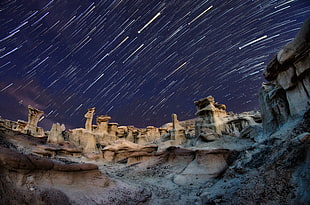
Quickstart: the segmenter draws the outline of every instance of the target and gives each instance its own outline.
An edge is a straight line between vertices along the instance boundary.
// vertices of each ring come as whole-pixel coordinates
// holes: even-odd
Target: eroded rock
[[[309,78],[310,68],[310,17],[305,22],[293,41],[289,42],[285,47],[278,52],[277,57],[272,60],[264,71],[264,76],[271,83],[267,84],[264,84],[260,93],[260,103],[262,110],[264,133],[266,135],[273,133],[290,118],[294,119],[301,118],[308,109],[309,108],[310,96],[309,90],[310,90]]]

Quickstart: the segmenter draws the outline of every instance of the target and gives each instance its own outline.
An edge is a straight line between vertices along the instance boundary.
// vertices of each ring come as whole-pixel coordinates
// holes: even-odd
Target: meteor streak
[[[267,38],[267,35],[265,35],[263,36],[248,43],[240,47],[239,46],[239,50],[243,49],[245,47],[257,42],[266,38]]]
[[[211,6],[200,14],[190,22],[187,24],[190,25],[191,24],[203,15],[213,7],[212,4]]]
[[[166,77],[163,79],[166,80],[168,78],[180,69],[188,63],[186,62],[185,62],[177,68]]]
[[[158,13],[146,24],[137,32],[140,33],[147,27],[157,18],[162,14],[160,12]]]

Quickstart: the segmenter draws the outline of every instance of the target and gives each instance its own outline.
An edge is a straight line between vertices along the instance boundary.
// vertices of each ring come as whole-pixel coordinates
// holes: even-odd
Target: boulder
[[[202,128],[200,133],[199,138],[206,142],[214,141],[220,138],[220,135],[218,134],[214,131],[210,129],[206,128]]]
[[[173,178],[174,183],[181,185],[204,184],[207,180],[215,178],[225,171],[228,166],[227,162],[227,158],[229,155],[229,150],[223,149],[217,149],[215,150],[199,150],[195,151],[194,160],[189,163],[184,170],[182,170],[179,174],[175,175],[174,180]]]

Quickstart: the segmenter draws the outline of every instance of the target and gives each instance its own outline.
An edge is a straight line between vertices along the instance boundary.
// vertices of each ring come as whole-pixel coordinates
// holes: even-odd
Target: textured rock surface
[[[227,163],[227,159],[229,155],[229,150],[219,149],[213,150],[202,150],[194,151],[190,154],[193,156],[193,160],[179,173],[174,176],[173,182],[180,185],[201,184],[210,179],[218,177],[221,173],[225,171],[228,166]],[[173,164],[173,162],[170,163]]]
[[[1,128],[0,137],[0,204],[78,204],[135,204],[142,203],[148,200],[150,196],[144,189],[110,179],[108,176],[100,172],[97,165],[85,163],[81,164],[70,161],[51,160],[31,155],[23,154],[16,149],[15,145],[8,141],[11,137],[7,134],[13,132],[6,132],[5,128]],[[30,138],[26,140],[33,141]]]
[[[142,161],[146,159],[154,153],[155,153],[157,149],[157,145],[146,145],[144,146],[133,143],[126,140],[118,140],[112,145],[106,147],[102,150],[104,159],[111,162],[126,161],[126,163],[129,157],[129,161],[128,164],[131,164]]]
[[[267,135],[274,132],[275,131],[280,128],[283,124],[287,122],[290,113],[285,91],[281,88],[280,87],[270,83],[266,84],[263,84],[262,88],[261,89],[259,97],[261,110],[263,121],[264,134]]]
[[[65,126],[64,124],[60,125],[59,123],[53,123],[52,127],[48,135],[48,143],[57,144],[65,143],[64,142],[64,138],[63,134],[65,130]]]
[[[226,106],[222,104],[215,102],[213,97],[210,96],[194,102],[196,106],[197,110],[196,114],[197,116],[195,123],[195,134],[196,138],[200,138],[204,139],[208,141],[212,141],[219,137],[220,135],[225,134],[231,135],[238,136],[241,130],[250,125],[256,124],[255,120],[258,116],[255,112],[251,113],[247,112],[236,115],[236,114],[226,112]],[[217,136],[207,130],[212,130],[218,134]],[[210,136],[207,134],[210,133]]]
[[[310,17],[305,22],[293,41],[287,44],[284,48],[280,50],[267,67],[264,72],[265,77],[270,83],[263,86],[260,94],[260,98],[264,128],[264,134],[267,135],[274,132],[291,118],[295,118],[302,117],[309,107],[310,95],[310,83],[309,85],[310,67]]]
[[[44,134],[42,128],[38,128],[37,125],[40,119],[40,118],[44,113],[44,112],[32,107],[32,106],[29,105],[28,108],[28,120],[27,124],[25,128],[25,132],[30,133],[28,134],[43,136]]]
[[[298,127],[294,125],[290,127],[282,128],[271,138],[261,144],[255,146],[241,153],[238,158],[228,169],[219,181],[211,181],[210,186],[205,188],[201,195],[204,204],[257,204],[261,203],[266,204],[309,204],[310,200],[310,177],[309,168],[310,164],[309,157],[310,144],[309,137],[309,133],[305,133],[301,123]]]

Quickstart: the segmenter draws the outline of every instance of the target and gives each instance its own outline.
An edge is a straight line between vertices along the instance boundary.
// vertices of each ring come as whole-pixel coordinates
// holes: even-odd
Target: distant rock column
[[[29,105],[28,108],[28,120],[27,125],[25,129],[28,132],[33,135],[35,135],[37,132],[37,125],[40,119],[40,118],[44,113],[44,112],[32,107],[32,106]]]
[[[176,142],[176,144],[183,144],[186,140],[185,134],[185,130],[181,125],[180,127],[179,123],[177,119],[177,115],[176,114],[172,114],[172,119],[173,129],[170,131],[171,135],[171,140],[175,140]]]
[[[88,111],[84,116],[86,119],[85,128],[86,130],[91,132],[92,130],[92,122],[95,109],[95,107],[93,108],[88,109]]]
[[[99,116],[96,118],[97,126],[98,124],[97,133],[100,134],[107,134],[108,132],[108,121],[112,118],[109,116]]]
[[[177,115],[176,114],[172,114],[172,121],[173,129],[177,129],[178,123],[179,123],[177,119]]]

